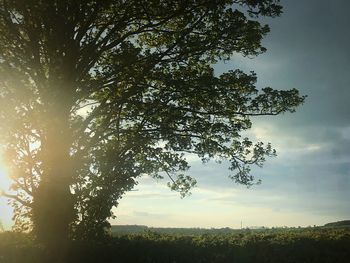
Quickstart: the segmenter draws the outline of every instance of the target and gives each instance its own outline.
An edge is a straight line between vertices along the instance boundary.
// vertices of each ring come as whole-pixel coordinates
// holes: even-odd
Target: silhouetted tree
[[[255,87],[256,75],[236,69],[218,76],[214,74],[213,65],[221,60],[227,60],[235,53],[253,57],[266,50],[261,45],[262,38],[269,30],[268,26],[261,24],[255,19],[260,16],[280,16],[281,8],[277,0],[210,0],[192,1],[168,0],[161,1],[125,0],[0,0],[0,134],[12,172],[15,195],[7,195],[15,199],[17,219],[28,217],[32,220],[36,235],[41,240],[62,242],[70,232],[81,238],[96,237],[103,234],[112,214],[111,209],[125,192],[132,189],[140,175],[148,174],[155,178],[168,177],[170,188],[184,195],[196,184],[195,179],[183,174],[189,167],[184,154],[189,153],[196,154],[205,161],[212,158],[231,161],[232,177],[235,182],[251,186],[255,181],[248,168],[252,163],[261,166],[266,156],[275,155],[270,145],[240,137],[240,132],[251,128],[250,116],[271,115],[294,111],[303,100],[296,90],[276,90],[269,88],[259,90]]]

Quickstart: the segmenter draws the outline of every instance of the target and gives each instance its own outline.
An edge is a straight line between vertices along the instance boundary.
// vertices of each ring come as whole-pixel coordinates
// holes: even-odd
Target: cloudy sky
[[[198,187],[193,190],[191,196],[181,200],[178,194],[169,191],[162,181],[157,182],[149,178],[143,178],[137,187],[138,191],[131,192],[122,199],[116,211],[117,219],[112,222],[118,224],[142,224],[151,226],[206,227],[239,227],[242,220],[244,226],[296,226],[321,225],[331,221],[346,219],[350,219],[350,44],[349,17],[350,0],[290,0],[282,2],[284,13],[280,18],[265,20],[271,27],[271,33],[264,39],[264,44],[268,49],[267,53],[253,59],[233,57],[231,61],[216,67],[218,73],[234,68],[240,68],[247,71],[254,70],[258,75],[258,87],[269,86],[280,89],[298,88],[302,94],[308,95],[306,102],[296,113],[273,117],[256,119],[250,134],[253,138],[272,143],[278,152],[278,157],[268,160],[263,168],[254,169],[254,174],[262,180],[262,185],[249,189],[235,184],[227,178],[229,172],[225,164],[220,165],[213,163],[203,165],[195,158],[191,158],[192,168],[189,172],[198,180]]]
[[[139,224],[151,226],[192,227],[229,227],[238,228],[243,220],[243,226],[297,226],[320,225],[337,220],[350,219],[350,130],[350,36],[348,11],[350,7],[350,0],[286,0],[281,2],[284,7],[284,13],[280,18],[264,20],[271,26],[271,33],[263,40],[268,52],[253,59],[234,56],[231,61],[215,66],[218,73],[237,68],[247,71],[254,70],[258,75],[258,87],[270,86],[279,89],[298,88],[302,94],[308,95],[306,102],[293,114],[255,119],[254,125],[249,134],[253,139],[271,142],[278,152],[278,156],[272,159],[268,159],[264,167],[252,170],[255,176],[262,179],[262,184],[249,189],[235,184],[228,178],[229,172],[225,163],[220,165],[213,162],[203,165],[196,157],[190,156],[191,169],[190,173],[198,180],[198,187],[192,190],[192,196],[181,199],[179,194],[170,191],[166,186],[166,182],[145,177],[141,179],[136,191],[130,192],[123,198],[115,212],[118,219],[112,220],[112,224]],[[6,225],[10,224],[10,214],[2,201],[0,205],[0,218]]]

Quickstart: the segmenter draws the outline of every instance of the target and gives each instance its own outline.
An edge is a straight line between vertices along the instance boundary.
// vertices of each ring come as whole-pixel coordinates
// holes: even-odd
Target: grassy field
[[[338,262],[345,263],[350,262],[350,228],[308,228],[306,229],[285,229],[251,230],[238,231],[234,233],[191,235],[177,234],[164,234],[147,231],[141,234],[118,235],[105,242],[71,242],[65,263],[89,262],[168,262],[202,262],[229,262],[236,263],[256,262],[277,263],[314,262],[320,263],[325,262],[334,263]],[[44,247],[34,243],[30,236],[12,233],[2,233],[0,237],[0,263],[10,263],[33,263],[50,262]]]

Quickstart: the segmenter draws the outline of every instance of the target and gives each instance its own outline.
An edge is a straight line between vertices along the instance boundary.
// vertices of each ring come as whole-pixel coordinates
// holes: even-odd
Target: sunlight
[[[11,181],[9,177],[8,176],[8,171],[5,164],[0,160],[0,194],[3,191],[7,191],[9,188],[11,184]]]
[[[2,193],[8,191],[11,185],[11,180],[9,177],[9,173],[8,169],[5,164],[0,157],[0,222],[3,226],[5,230],[9,230],[13,224],[12,218],[13,216],[13,210],[8,203],[8,201],[6,197],[2,196]]]

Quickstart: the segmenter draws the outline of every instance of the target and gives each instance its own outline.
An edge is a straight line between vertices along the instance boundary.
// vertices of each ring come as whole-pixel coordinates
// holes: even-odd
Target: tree
[[[251,57],[266,51],[261,45],[262,38],[269,30],[268,25],[261,25],[256,18],[263,16],[276,17],[282,12],[278,0],[133,1],[113,0],[96,1],[90,0],[0,0],[0,134],[7,161],[11,167],[15,194],[6,194],[14,199],[18,224],[29,217],[39,240],[47,242],[51,240],[62,241],[70,234],[83,238],[101,236],[112,215],[111,209],[125,192],[132,189],[140,175],[148,174],[156,178],[168,177],[170,188],[184,195],[197,183],[194,178],[184,174],[189,167],[185,153],[195,153],[205,161],[213,158],[230,161],[233,173],[231,178],[238,183],[250,185],[255,182],[248,166],[254,164],[261,166],[266,157],[276,154],[270,144],[256,143],[241,137],[240,132],[251,128],[251,116],[274,115],[294,110],[305,99],[295,90],[275,90],[269,87],[259,90],[255,87],[256,74],[234,69],[217,77],[212,66],[220,60],[228,60],[235,52]]]

